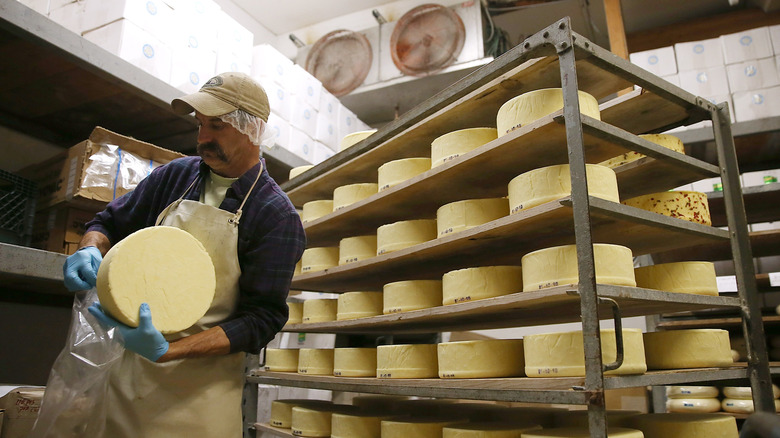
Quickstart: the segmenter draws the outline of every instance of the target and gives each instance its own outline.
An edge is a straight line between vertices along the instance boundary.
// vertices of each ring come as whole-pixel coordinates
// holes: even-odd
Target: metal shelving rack
[[[728,109],[692,95],[619,58],[571,31],[569,19],[563,19],[527,39],[524,43],[421,104],[365,140],[282,185],[297,207],[310,200],[327,199],[337,185],[375,181],[377,166],[394,159],[426,155],[431,139],[454,129],[493,125],[498,104],[524,92],[547,87],[563,87],[565,110],[524,127],[412,179],[305,225],[311,246],[321,246],[385,223],[430,214],[438,205],[472,196],[491,197],[513,176],[539,166],[570,163],[572,196],[457,234],[359,262],[293,277],[293,289],[339,292],[350,290],[379,290],[389,278],[433,278],[451,269],[467,267],[472,257],[490,254],[482,264],[514,257],[515,263],[528,251],[553,244],[576,243],[579,265],[579,284],[405,313],[330,323],[291,325],[284,330],[339,333],[406,332],[472,328],[490,328],[582,320],[586,374],[584,378],[438,379],[358,379],[253,371],[248,377],[249,382],[357,392],[588,405],[591,437],[606,437],[605,389],[749,378],[758,410],[774,412],[770,383],[770,371],[756,294],[756,284]],[[612,316],[648,314],[720,307],[739,308],[750,354],[746,368],[653,371],[637,376],[604,376],[604,372],[620,364],[602,364],[598,321]],[[728,241],[737,266],[738,297],[705,297],[596,284],[592,241],[623,242],[639,253],[680,248],[708,241]],[[669,218],[587,196],[585,164],[615,156],[632,149],[648,156],[616,169],[622,198],[668,189],[706,177],[720,175],[724,182],[724,203],[729,231]],[[639,138],[635,134],[661,131],[711,118],[719,166],[673,152]],[[578,88],[602,101],[633,85],[643,88],[612,99],[600,107],[602,122],[579,114]],[[468,171],[481,168],[488,171],[477,176]],[[547,146],[534,148],[535,141]],[[454,183],[453,174],[463,177]]]

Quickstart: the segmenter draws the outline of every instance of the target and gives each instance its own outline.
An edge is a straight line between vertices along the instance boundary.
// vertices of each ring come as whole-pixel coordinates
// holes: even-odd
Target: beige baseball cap
[[[269,101],[266,93],[262,87],[247,74],[236,72],[229,72],[220,74],[211,78],[202,86],[198,92],[174,99],[171,103],[172,108],[175,113],[182,115],[197,111],[202,114],[211,117],[224,115],[234,111],[240,109],[267,122],[270,111]]]

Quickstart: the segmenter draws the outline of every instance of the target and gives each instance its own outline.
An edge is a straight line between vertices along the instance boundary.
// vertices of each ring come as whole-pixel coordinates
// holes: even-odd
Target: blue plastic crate
[[[0,169],[0,242],[29,246],[32,232],[32,228],[36,202],[37,190],[35,183],[6,171]]]

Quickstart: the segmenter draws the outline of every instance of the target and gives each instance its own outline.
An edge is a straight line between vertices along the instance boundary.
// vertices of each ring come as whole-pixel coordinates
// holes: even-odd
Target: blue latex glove
[[[102,259],[102,255],[98,248],[92,246],[88,246],[78,250],[67,258],[63,266],[64,284],[69,291],[88,290],[95,287],[98,270]]]
[[[95,302],[87,309],[102,324],[109,327],[117,327],[124,340],[125,348],[130,350],[140,355],[153,362],[155,362],[168,351],[169,345],[161,333],[153,325],[152,320],[151,311],[147,303],[142,303],[139,309],[139,326],[136,328],[130,327],[116,320],[105,313],[99,303]]]

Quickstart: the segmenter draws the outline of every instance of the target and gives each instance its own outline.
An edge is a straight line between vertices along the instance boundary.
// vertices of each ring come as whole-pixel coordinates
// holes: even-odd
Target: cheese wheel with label
[[[384,420],[381,421],[381,438],[425,438],[438,437],[442,436],[443,427],[461,422],[455,419],[429,418],[418,418],[412,417],[410,418],[400,418]]]
[[[302,265],[301,270],[302,274],[313,272],[322,271],[337,266],[339,257],[339,247],[314,247],[305,249],[302,255],[301,260]]]
[[[358,183],[337,187],[333,193],[333,211],[335,212],[352,204],[367,198],[378,193],[378,185],[375,183]]]
[[[283,399],[279,400],[273,400],[271,403],[271,408],[269,424],[272,426],[282,428],[290,428],[292,421],[292,409],[297,406],[318,406],[332,404],[328,401],[322,400],[294,399]]]
[[[377,255],[400,250],[422,243],[436,239],[436,219],[421,219],[419,220],[406,220],[380,226],[377,230]]]
[[[751,414],[755,411],[753,399],[744,399],[724,398],[720,404],[723,411],[733,413],[740,413]],[[780,412],[780,400],[774,400],[775,410],[776,412]]]
[[[687,191],[670,191],[644,195],[628,199],[621,202],[626,205],[671,217],[686,220],[692,222],[710,226],[712,224],[707,195],[701,192]]]
[[[505,198],[488,198],[486,199],[473,199],[454,202],[444,205],[437,210],[437,235],[440,237],[472,228],[492,221],[508,215],[509,213],[509,201]]]
[[[299,353],[298,364],[298,374],[324,375],[332,375],[334,367],[334,349],[301,348]]]
[[[383,296],[382,292],[347,292],[339,295],[338,300],[336,320],[347,320],[382,315],[383,313]]]
[[[375,377],[377,369],[377,348],[335,348],[334,353],[333,376],[356,377]]]
[[[382,378],[425,378],[438,377],[437,345],[433,344],[400,344],[398,345],[381,345],[377,347],[377,377]]]
[[[718,296],[717,280],[714,264],[710,262],[675,262],[635,268],[635,275],[637,287],[672,292],[705,295]]]
[[[714,329],[691,329],[687,330],[676,330],[644,333],[644,343],[648,369],[679,369],[717,367],[724,367],[733,365],[728,333],[726,330]]]
[[[289,311],[288,314],[289,314],[287,324],[298,324],[302,322],[303,312],[303,302],[289,302],[287,303]]]
[[[668,398],[678,399],[708,398],[716,398],[719,394],[719,389],[714,386],[666,386],[666,394]]]
[[[497,129],[499,137],[507,134],[519,128],[560,110],[564,107],[563,98],[563,90],[559,88],[550,88],[532,91],[522,94],[509,100],[500,107],[497,114]],[[600,113],[597,100],[591,95],[583,91],[578,91],[580,112],[595,119],[600,120]]]
[[[432,168],[439,166],[466,153],[494,140],[498,137],[496,128],[471,128],[454,131],[435,138],[431,144],[431,152]]]
[[[301,218],[303,225],[333,212],[333,200],[315,200],[304,203],[302,209]]]
[[[353,413],[339,413],[335,412],[332,414],[331,433],[331,438],[381,438],[381,421],[392,417],[388,414],[383,414],[379,415],[368,413],[357,412]]]
[[[339,300],[328,298],[321,299],[318,298],[308,299],[303,303],[302,324],[310,323],[327,322],[335,321],[337,317],[338,301]]]
[[[289,175],[288,179],[292,179],[302,174],[308,170],[314,167],[313,165],[304,165],[302,166],[298,166],[293,168],[289,171]]]
[[[678,138],[672,135],[666,134],[645,134],[643,135],[639,135],[639,137],[648,141],[655,143],[678,153],[685,154],[683,142]],[[615,168],[643,158],[645,155],[635,151],[628,151],[628,152],[604,161],[598,164],[611,168]]]
[[[555,428],[530,431],[522,434],[522,438],[590,438],[590,433],[588,427],[555,427]],[[609,427],[607,435],[608,438],[645,438],[641,431],[627,428]]]
[[[339,151],[343,151],[365,139],[376,132],[376,128],[371,130],[367,130],[354,132],[347,135],[342,138],[339,144]]]
[[[431,158],[405,158],[388,162],[382,165],[378,169],[378,191],[381,192],[412,178],[431,169]]]
[[[365,235],[363,236],[354,236],[341,239],[339,245],[339,266],[367,259],[376,256],[377,250],[377,235]]]
[[[562,377],[585,376],[583,337],[582,331],[527,335],[524,339],[525,373],[529,377]],[[605,372],[606,375],[620,375],[643,374],[648,368],[645,361],[645,350],[643,346],[641,329],[623,328],[624,358],[623,364],[617,369]],[[600,335],[602,350],[602,362],[607,363],[615,362],[616,357],[616,342],[614,329],[600,329]]]
[[[326,404],[314,404],[314,405],[293,406],[291,418],[291,431],[294,436],[312,437],[323,438],[330,437],[332,424],[332,414],[339,412],[346,413],[355,412],[355,408],[348,405]]]
[[[389,314],[423,309],[440,306],[442,302],[442,280],[406,280],[385,284],[383,287],[383,314]]]
[[[735,417],[727,415],[714,413],[653,413],[651,414],[641,414],[631,418],[631,427],[642,431],[645,438],[738,438],[739,435]]]
[[[570,168],[567,164],[543,167],[526,172],[512,179],[508,185],[508,194],[510,214],[514,214],[527,209],[549,202],[561,199],[571,195],[571,183]],[[586,164],[586,175],[589,195],[615,202],[620,202],[616,173],[608,167],[590,164]]]
[[[271,348],[266,348],[265,353],[265,360],[264,371],[284,372],[297,372],[298,367],[299,351],[298,349],[286,348],[279,349]]]
[[[523,280],[523,291],[530,291],[568,284],[578,284],[578,269],[576,249],[576,245],[565,245],[534,251],[522,257],[521,261]],[[635,287],[636,285],[634,273],[632,250],[624,246],[608,244],[593,244],[595,263],[596,283]]]
[[[690,412],[711,413],[720,411],[721,407],[720,399],[715,398],[673,398],[666,401],[666,408],[668,412]]]
[[[524,376],[523,339],[494,339],[438,343],[437,354],[439,373],[439,378],[490,378]]]
[[[448,305],[506,295],[523,291],[522,268],[519,266],[487,266],[461,269],[448,272],[442,276],[442,305]]]
[[[725,398],[736,399],[752,399],[752,388],[748,386],[746,387],[723,387],[723,394]],[[777,399],[780,398],[780,389],[777,385],[773,384],[772,387],[773,394],[773,398]]]
[[[542,428],[537,423],[508,422],[474,422],[454,424],[444,427],[442,433],[442,438],[521,438],[524,432],[541,430]]]
[[[137,327],[139,323],[139,308],[142,303],[147,303],[151,311],[154,327],[164,334],[177,333],[190,327],[203,317],[210,307],[215,294],[216,282],[215,269],[210,256],[201,243],[189,233],[181,229],[168,226],[154,226],[138,230],[116,243],[104,256],[97,274],[96,286],[101,307],[111,316],[125,325]]]

